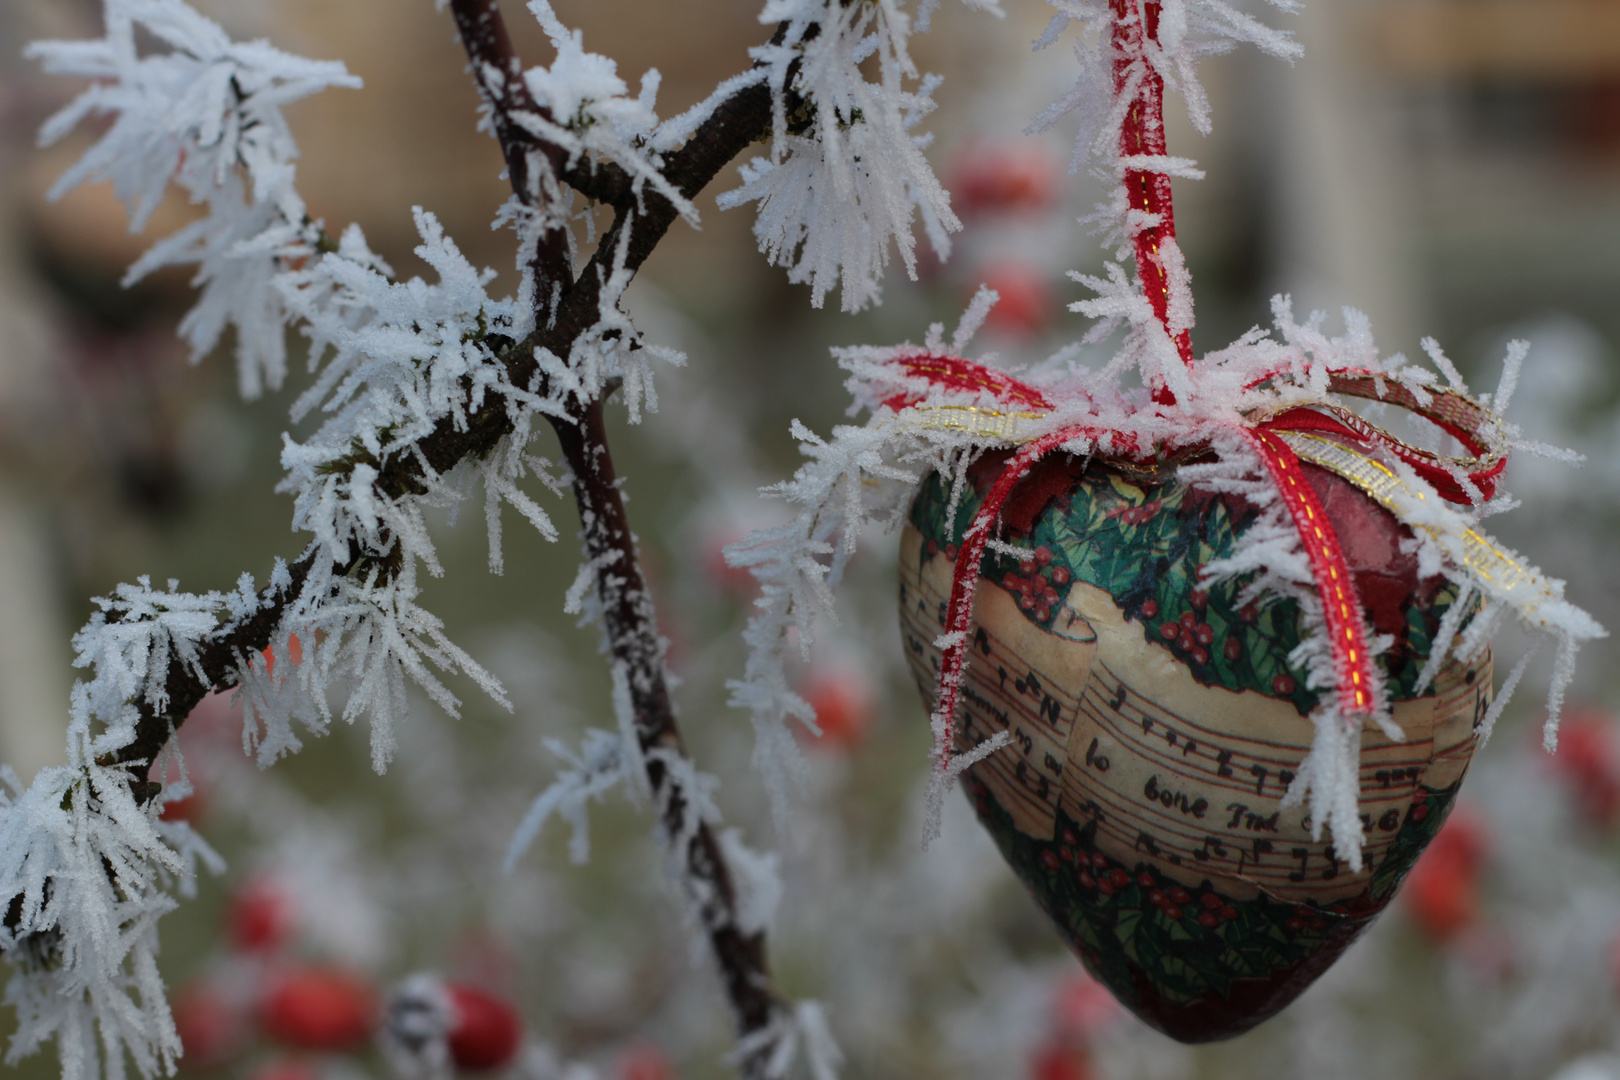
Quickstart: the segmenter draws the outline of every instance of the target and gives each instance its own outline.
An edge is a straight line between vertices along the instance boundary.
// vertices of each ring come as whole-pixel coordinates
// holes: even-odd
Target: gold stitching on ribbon
[[[915,406],[904,411],[899,418],[908,426],[918,430],[961,431],[978,438],[990,438],[1013,443],[1027,442],[1031,437],[1028,422],[1042,420],[1048,414],[1032,412],[1010,412],[970,406],[948,406]]]
[[[1382,463],[1338,442],[1312,434],[1284,430],[1274,432],[1285,440],[1300,458],[1327,469],[1352,483],[1401,518],[1397,501],[1402,497],[1426,503],[1428,496],[1402,479]],[[1537,585],[1542,593],[1552,599],[1552,591],[1534,570],[1517,561],[1498,548],[1491,539],[1472,529],[1468,529],[1461,535],[1462,553],[1459,561],[1478,577],[1502,590],[1510,591],[1528,581]],[[1439,538],[1439,532],[1427,524],[1406,522],[1422,529]]]

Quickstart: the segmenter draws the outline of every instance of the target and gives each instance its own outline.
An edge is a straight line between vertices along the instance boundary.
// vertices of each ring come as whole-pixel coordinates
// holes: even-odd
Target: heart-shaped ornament
[[[1353,869],[1300,806],[1281,806],[1314,741],[1311,713],[1320,698],[1290,659],[1304,637],[1297,603],[1245,601],[1240,580],[1203,584],[1202,566],[1227,556],[1260,514],[1240,497],[1216,494],[1177,479],[1174,468],[1059,456],[1046,458],[1021,480],[1000,514],[1005,536],[1022,554],[987,553],[981,565],[953,739],[960,754],[1005,730],[1011,744],[968,769],[963,780],[979,817],[1016,873],[1091,972],[1142,1019],[1183,1042],[1238,1035],[1280,1010],[1321,974],[1385,906],[1446,815],[1473,752],[1475,728],[1491,703],[1491,653],[1448,663],[1420,694],[1418,680],[1455,589],[1441,579],[1420,579],[1407,528],[1353,484],[1309,463],[1302,470],[1326,513],[1371,629],[1393,639],[1379,658],[1400,740],[1369,722],[1360,734],[1361,867]],[[936,474],[923,483],[900,542],[901,622],[908,659],[926,702],[935,705],[947,608],[961,540],[1007,459],[999,452],[978,462],[954,507],[949,483]]]

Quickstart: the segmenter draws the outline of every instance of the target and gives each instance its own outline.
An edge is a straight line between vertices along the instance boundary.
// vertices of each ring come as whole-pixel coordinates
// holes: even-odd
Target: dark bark
[[[597,586],[612,659],[626,674],[639,744],[645,757],[647,779],[661,809],[662,825],[671,843],[689,831],[687,798],[655,750],[686,756],[667,686],[653,600],[647,589],[608,447],[600,400],[587,405],[577,424],[555,424],[564,457],[572,473],[572,486],[581,517],[584,558],[598,562]],[[686,874],[702,887],[694,891],[701,923],[710,942],[741,1037],[760,1031],[770,1024],[783,1005],[771,985],[762,933],[746,933],[739,924],[735,883],[717,838],[707,823],[699,823],[681,856]],[[745,1077],[762,1075],[763,1055],[742,1062]]]

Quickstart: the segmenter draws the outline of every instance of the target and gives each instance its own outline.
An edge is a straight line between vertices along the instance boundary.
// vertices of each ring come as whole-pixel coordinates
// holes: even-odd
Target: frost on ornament
[[[1548,578],[1479,530],[1482,518],[1509,505],[1499,483],[1510,449],[1540,450],[1503,417],[1526,347],[1515,343],[1495,399],[1474,397],[1436,343],[1423,343],[1437,373],[1379,353],[1363,316],[1346,310],[1344,335],[1328,337],[1317,314],[1298,324],[1286,297],[1274,301],[1274,335],[1255,330],[1221,351],[1194,357],[1192,283],[1175,238],[1169,178],[1201,175],[1164,146],[1163,88],[1180,89],[1199,128],[1208,124],[1192,61],[1240,39],[1287,58],[1298,52],[1289,39],[1216,3],[1115,0],[1108,4],[1062,2],[1046,44],[1080,22],[1083,85],[1041,122],[1093,102],[1084,143],[1115,190],[1097,215],[1136,273],[1115,262],[1083,282],[1099,295],[1073,307],[1098,320],[1089,342],[1125,330],[1115,357],[1096,374],[1054,360],[1020,379],[960,355],[986,311],[977,301],[949,346],[936,326],[923,345],[845,350],[842,358],[867,425],[838,428],[829,442],[801,433],[811,463],[776,491],[801,511],[797,524],[735,546],[763,587],[748,678],[734,692],[770,739],[802,703],[783,690],[780,650],[791,626],[805,643],[864,521],[900,528],[900,612],[904,648],[935,730],[933,825],[946,789],[959,778],[1001,853],[1088,969],[1140,1018],[1184,1042],[1226,1038],[1251,1028],[1291,1002],[1381,913],[1448,814],[1476,746],[1487,737],[1525,663],[1494,696],[1491,634],[1509,614],[1557,646],[1548,739],[1579,643],[1605,633]],[[1362,416],[1369,405],[1413,414],[1435,434],[1433,449],[1400,441]],[[1129,371],[1146,389],[1123,389]]]

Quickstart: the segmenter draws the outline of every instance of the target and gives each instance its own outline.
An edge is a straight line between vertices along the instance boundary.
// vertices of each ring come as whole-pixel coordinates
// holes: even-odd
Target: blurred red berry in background
[[[643,1043],[631,1047],[619,1064],[619,1080],[675,1080],[675,1072],[667,1057],[660,1048],[654,1045]]]
[[[444,985],[452,1013],[448,1042],[451,1057],[458,1068],[468,1071],[486,1071],[504,1067],[514,1059],[522,1042],[523,1028],[521,1020],[512,1006],[491,994],[467,984],[449,982]]]
[[[872,723],[873,695],[865,674],[846,668],[818,670],[811,675],[803,692],[806,702],[814,709],[821,734],[813,745],[829,750],[849,750],[863,741]]]
[[[275,950],[286,944],[293,928],[293,901],[283,888],[269,877],[256,877],[241,885],[230,899],[227,912],[227,931],[232,947],[241,952],[266,952]]]
[[[1039,1051],[1031,1061],[1029,1080],[1091,1080],[1092,1073],[1083,1054],[1075,1048],[1061,1043],[1054,1043]]]
[[[1587,822],[1600,828],[1611,828],[1620,822],[1620,732],[1613,717],[1604,711],[1589,707],[1568,710],[1560,724],[1557,750],[1550,759],[1553,770],[1571,788],[1577,810]]]
[[[173,997],[172,1011],[186,1064],[190,1066],[207,1066],[220,1063],[236,1052],[244,1041],[245,1033],[242,1014],[223,988],[205,980],[197,980],[182,986]]]
[[[1054,306],[1053,298],[1044,276],[1035,266],[1024,262],[1005,261],[987,265],[977,275],[981,282],[998,293],[999,299],[990,311],[985,324],[987,328],[1011,337],[1025,338],[1032,337],[1043,331],[1050,322]]]
[[[1455,807],[1444,825],[1408,875],[1403,890],[1407,907],[1421,928],[1436,941],[1446,941],[1479,920],[1477,893],[1481,867],[1488,850],[1488,840],[1484,823],[1464,805]]]
[[[953,208],[963,220],[988,213],[1033,213],[1045,210],[1055,203],[1060,189],[1058,163],[1044,145],[1027,141],[975,141],[962,148],[955,156],[948,171]]]
[[[288,970],[273,976],[259,1006],[259,1022],[267,1037],[302,1049],[335,1052],[353,1049],[370,1039],[378,1017],[377,997],[370,984],[356,974],[335,968],[303,967]]]
[[[260,1065],[248,1075],[247,1080],[320,1080],[320,1074],[311,1063],[298,1058],[279,1058]]]

